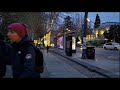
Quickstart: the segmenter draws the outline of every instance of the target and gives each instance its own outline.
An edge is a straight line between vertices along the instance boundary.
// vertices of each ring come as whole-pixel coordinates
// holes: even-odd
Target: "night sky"
[[[120,12],[88,12],[88,18],[94,23],[95,22],[96,14],[98,14],[100,18],[101,22],[101,23],[108,22],[120,22]],[[84,13],[86,12],[72,12],[69,14],[64,13],[62,14],[64,18],[66,16],[68,15],[73,16],[77,13],[82,14],[83,18],[84,17]],[[64,17],[64,15],[65,15],[65,16]],[[62,19],[62,21],[63,21],[63,20]]]
[[[119,18],[120,18],[119,12],[88,12],[88,17],[92,20],[90,21],[95,22],[96,13],[97,14],[98,14],[101,20],[101,23],[108,22],[119,22]]]

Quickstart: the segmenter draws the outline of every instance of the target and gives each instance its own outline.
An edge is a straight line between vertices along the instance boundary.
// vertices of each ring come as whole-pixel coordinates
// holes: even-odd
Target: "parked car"
[[[104,49],[111,49],[118,50],[118,48],[120,45],[119,43],[113,42],[108,42],[110,43],[105,43],[103,46]]]

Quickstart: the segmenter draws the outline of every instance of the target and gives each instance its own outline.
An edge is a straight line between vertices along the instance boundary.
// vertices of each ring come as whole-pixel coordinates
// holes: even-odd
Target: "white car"
[[[112,49],[117,50],[120,45],[119,43],[113,42],[108,42],[110,43],[105,43],[103,46],[104,49]]]

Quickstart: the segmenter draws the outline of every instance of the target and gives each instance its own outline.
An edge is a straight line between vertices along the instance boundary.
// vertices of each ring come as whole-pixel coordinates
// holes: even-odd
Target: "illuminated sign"
[[[59,36],[61,37],[58,37],[57,42],[58,49],[59,48],[63,49],[63,36]]]
[[[76,41],[75,37],[76,36],[72,37],[72,50],[76,50]]]

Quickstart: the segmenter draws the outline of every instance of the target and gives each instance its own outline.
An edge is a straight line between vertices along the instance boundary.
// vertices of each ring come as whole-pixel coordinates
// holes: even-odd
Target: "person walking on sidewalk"
[[[35,54],[34,47],[30,45],[25,48],[26,47],[22,47],[25,45],[33,42],[28,35],[27,31],[28,29],[27,25],[22,23],[13,23],[9,25],[8,26],[8,30],[9,30],[7,35],[10,40],[11,40],[12,44],[11,43],[12,49],[11,61],[13,76],[13,78],[40,78],[40,74],[39,73],[35,71]]]
[[[47,54],[49,50],[49,48],[48,44],[46,48],[47,50]]]

